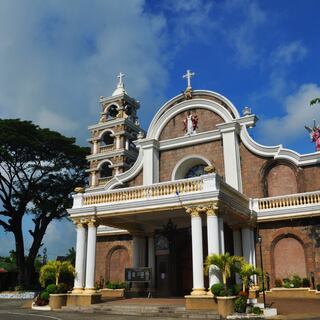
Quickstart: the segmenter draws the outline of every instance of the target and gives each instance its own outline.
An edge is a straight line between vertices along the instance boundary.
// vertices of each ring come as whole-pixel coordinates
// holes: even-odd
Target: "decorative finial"
[[[189,90],[191,90],[192,86],[191,88],[191,77],[195,76],[195,73],[190,71],[191,70],[187,70],[186,74],[182,76],[184,77],[182,78],[186,78],[187,80],[187,87],[186,91]]]
[[[251,108],[250,108],[247,106],[245,106],[242,112],[243,112],[243,115],[246,116],[251,115]]]

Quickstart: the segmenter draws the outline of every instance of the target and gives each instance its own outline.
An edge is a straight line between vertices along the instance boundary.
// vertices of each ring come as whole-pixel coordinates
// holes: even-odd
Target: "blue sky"
[[[181,0],[147,1],[142,0],[100,1],[2,0],[0,6],[0,117],[29,119],[38,124],[77,138],[78,143],[85,144],[88,137],[87,126],[98,121],[100,109],[99,96],[109,96],[116,86],[116,75],[121,71],[126,74],[125,81],[127,93],[141,102],[140,121],[146,130],[155,113],[164,102],[184,90],[186,85],[182,77],[187,68],[197,73],[192,82],[193,89],[207,89],[223,94],[241,111],[244,106],[249,106],[260,120],[250,134],[260,143],[269,145],[282,144],[301,153],[314,152],[314,148],[303,125],[312,123],[313,119],[320,121],[320,106],[309,107],[309,100],[320,95],[320,44],[319,40],[320,26],[320,2],[316,0],[267,1],[233,0],[229,1]],[[45,242],[51,256],[65,253],[75,242],[73,227],[70,223],[58,223],[51,226]],[[0,256],[13,244],[11,237],[0,232],[0,239],[9,245],[0,247]]]

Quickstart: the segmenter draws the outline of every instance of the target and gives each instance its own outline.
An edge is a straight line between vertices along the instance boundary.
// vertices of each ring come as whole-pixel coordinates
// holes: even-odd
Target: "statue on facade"
[[[309,132],[310,136],[312,142],[315,142],[316,146],[316,151],[320,151],[320,125],[317,125],[315,119],[314,122],[313,128],[311,128],[305,125],[306,130]]]
[[[184,128],[185,133],[186,131],[186,135],[191,135],[196,133],[196,129],[198,128],[198,117],[197,115],[193,115],[190,111],[187,112],[187,116],[184,120],[183,122]]]

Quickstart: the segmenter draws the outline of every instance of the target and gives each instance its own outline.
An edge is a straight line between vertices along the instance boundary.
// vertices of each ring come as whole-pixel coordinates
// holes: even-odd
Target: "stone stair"
[[[138,316],[145,319],[154,318],[179,319],[221,319],[216,311],[190,310],[186,310],[185,306],[165,305],[150,305],[130,304],[102,303],[100,304],[96,304],[89,307],[62,307],[61,311],[67,311],[67,310],[80,312],[91,313],[101,313],[111,315],[117,315]]]

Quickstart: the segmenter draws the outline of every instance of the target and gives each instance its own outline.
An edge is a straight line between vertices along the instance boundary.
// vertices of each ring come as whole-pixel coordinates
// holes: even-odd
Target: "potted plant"
[[[225,317],[229,315],[234,313],[235,309],[235,305],[234,304],[236,297],[234,290],[228,283],[229,278],[230,279],[233,272],[237,271],[242,261],[242,258],[238,256],[232,256],[228,253],[223,254],[214,254],[210,255],[206,258],[205,265],[205,271],[207,275],[212,264],[217,267],[221,274],[223,284],[214,284],[211,289],[212,292],[218,303],[218,312],[220,316]]]
[[[53,309],[61,309],[61,307],[66,305],[67,297],[67,292],[69,288],[67,284],[59,281],[62,279],[70,279],[70,280],[74,277],[75,271],[73,266],[70,261],[48,261],[40,270],[40,275],[39,280],[42,287],[45,287],[47,283],[51,283],[46,287],[49,297],[49,306]]]
[[[249,293],[249,297],[252,298],[258,298],[259,296],[259,289],[250,289],[250,285],[252,282],[252,277],[255,275],[259,275],[261,274],[260,270],[256,268],[252,265],[248,263],[243,259],[240,264],[239,274],[242,282],[242,291],[245,292]]]
[[[102,297],[109,298],[123,298],[125,293],[125,289],[127,289],[127,284],[124,282],[109,282],[109,280],[106,284],[106,287],[100,290],[102,295]]]

